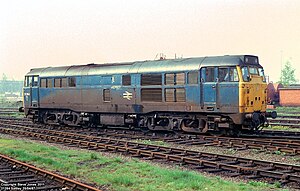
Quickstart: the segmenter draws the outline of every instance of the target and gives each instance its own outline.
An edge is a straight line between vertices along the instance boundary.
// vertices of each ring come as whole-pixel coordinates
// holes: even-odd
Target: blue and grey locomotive
[[[35,68],[26,74],[23,92],[25,114],[35,122],[74,125],[111,126],[123,126],[131,128],[147,128],[151,130],[176,130],[201,133],[210,132],[234,134],[244,130],[256,130],[267,123],[267,116],[276,116],[266,112],[267,98],[266,84],[263,67],[259,63],[258,56],[240,55],[238,56],[224,56],[158,60],[154,61],[144,61],[109,64],[93,64],[59,67]]]

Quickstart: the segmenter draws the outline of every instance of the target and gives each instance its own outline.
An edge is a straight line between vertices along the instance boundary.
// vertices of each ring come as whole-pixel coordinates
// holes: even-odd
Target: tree
[[[290,61],[287,61],[284,66],[281,70],[281,74],[279,83],[281,83],[286,86],[287,85],[294,84],[298,82],[298,81],[295,76],[295,70],[292,66]]]
[[[6,75],[6,74],[3,73],[2,76],[2,81],[6,81],[8,79]]]

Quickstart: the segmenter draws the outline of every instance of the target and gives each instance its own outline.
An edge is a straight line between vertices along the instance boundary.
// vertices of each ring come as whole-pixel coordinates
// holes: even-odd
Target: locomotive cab
[[[266,117],[271,117],[275,118],[277,114],[276,113],[270,113],[266,112],[267,102],[267,85],[266,80],[262,66],[258,63],[258,57],[254,56],[245,56],[243,65],[239,66],[241,79],[239,86],[239,107],[240,113],[244,113],[244,117],[243,128],[251,130],[258,130],[262,126],[267,125],[267,121]]]
[[[36,110],[39,106],[39,76],[37,75],[26,75],[24,80],[23,93],[23,101],[24,111],[26,116],[33,119],[35,115],[34,111],[38,111]]]

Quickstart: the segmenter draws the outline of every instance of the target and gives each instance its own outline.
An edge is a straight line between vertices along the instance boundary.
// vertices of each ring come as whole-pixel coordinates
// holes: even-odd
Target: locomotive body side
[[[61,123],[71,125],[113,126],[123,125],[122,126],[146,128],[154,130],[182,130],[192,132],[218,132],[235,133],[244,129],[251,130],[256,129],[266,122],[266,84],[263,80],[264,77],[257,57],[245,55],[241,56],[227,56],[194,58],[171,60],[148,61],[128,63],[95,65],[95,64],[76,66],[33,69],[25,76],[24,99],[25,114],[36,122],[49,123]],[[246,59],[252,60],[250,64]]]

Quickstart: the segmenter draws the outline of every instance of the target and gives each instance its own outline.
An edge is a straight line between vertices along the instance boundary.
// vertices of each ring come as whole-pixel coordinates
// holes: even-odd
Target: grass
[[[118,157],[105,156],[99,153],[93,151],[75,150],[66,150],[53,146],[45,145],[29,141],[14,140],[0,137],[0,153],[11,156],[19,160],[33,164],[39,167],[54,171],[58,171],[66,175],[91,183],[95,183],[98,185],[104,185],[111,190],[125,191],[138,190],[150,191],[154,190],[159,191],[170,191],[181,190],[185,191],[202,190],[269,190],[277,189],[277,185],[270,185],[266,183],[258,182],[240,183],[242,182],[234,182],[223,180],[219,177],[206,177],[196,172],[184,170],[177,168],[163,167],[135,159],[131,159]]]
[[[264,128],[263,130],[272,130],[287,131],[300,131],[300,128],[293,128],[286,126],[271,125],[268,125],[270,126]]]
[[[276,107],[275,111],[277,111],[277,113],[281,114],[285,114],[290,112],[294,113],[292,112],[299,112],[300,115],[300,107],[283,107],[277,106],[279,107]],[[272,111],[271,109],[270,111]]]

